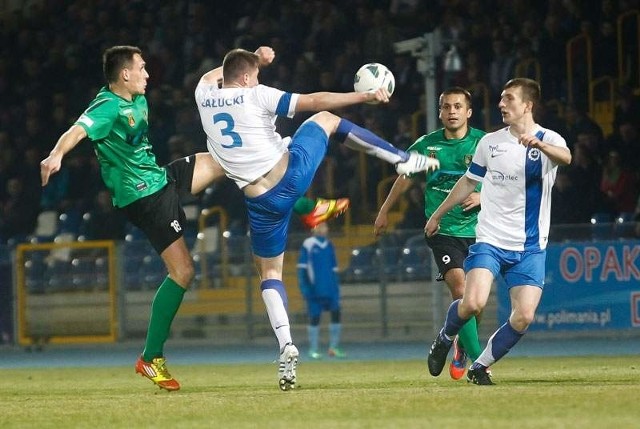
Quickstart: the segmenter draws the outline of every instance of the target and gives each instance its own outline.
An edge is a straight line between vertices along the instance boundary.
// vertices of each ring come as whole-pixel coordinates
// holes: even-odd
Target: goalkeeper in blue
[[[301,248],[297,268],[299,286],[307,307],[309,322],[307,329],[309,344],[309,358],[314,359],[321,359],[320,346],[320,323],[322,312],[330,312],[328,357],[345,358],[346,354],[339,348],[341,331],[341,318],[340,289],[335,249],[328,237],[329,228],[327,223],[322,223],[313,228],[313,235],[304,241]]]

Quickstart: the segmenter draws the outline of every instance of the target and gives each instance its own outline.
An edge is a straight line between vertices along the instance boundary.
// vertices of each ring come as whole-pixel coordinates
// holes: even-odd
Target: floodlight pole
[[[436,75],[437,57],[440,53],[441,49],[441,43],[439,31],[434,31],[429,33],[425,33],[423,37],[424,42],[422,49],[413,53],[413,56],[417,58],[417,70],[424,76],[425,92],[425,100],[426,132],[428,133],[438,128],[438,115],[436,85]]]

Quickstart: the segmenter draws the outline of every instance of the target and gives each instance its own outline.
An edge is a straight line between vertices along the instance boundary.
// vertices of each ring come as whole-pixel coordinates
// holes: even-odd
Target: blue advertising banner
[[[534,320],[529,329],[535,331],[566,331],[640,328],[640,240],[626,240],[614,241],[550,244],[547,249],[546,279],[542,298]],[[500,278],[498,284],[498,319],[505,322],[510,314],[510,303],[507,290]]]

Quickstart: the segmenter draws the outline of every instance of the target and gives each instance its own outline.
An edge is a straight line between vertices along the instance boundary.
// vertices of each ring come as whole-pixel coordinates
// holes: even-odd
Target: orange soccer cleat
[[[321,223],[338,216],[345,212],[349,207],[350,202],[349,198],[327,199],[317,198],[315,207],[310,213],[300,216],[302,223],[311,230]]]
[[[452,360],[450,365],[449,372],[452,379],[457,380],[461,379],[464,375],[466,368],[467,356],[465,352],[458,343],[458,338],[456,337],[453,344],[454,351]]]

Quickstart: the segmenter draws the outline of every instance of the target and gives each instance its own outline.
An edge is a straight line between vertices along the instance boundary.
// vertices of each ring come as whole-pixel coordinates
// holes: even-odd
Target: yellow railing
[[[630,83],[640,87],[640,12],[637,10],[631,10],[619,15],[617,19],[617,43],[618,55],[618,78],[620,82],[630,81]],[[625,51],[625,47],[630,41],[624,40],[624,27],[626,23],[634,20],[636,23],[636,36],[634,42],[637,50],[635,56],[636,64],[638,68],[635,82],[632,81],[631,70],[628,71],[629,75],[626,74]]]
[[[82,242],[19,244],[16,248],[17,307],[16,312],[17,322],[17,339],[20,345],[30,345],[38,342],[38,337],[42,336],[46,337],[46,342],[57,344],[116,342],[118,335],[117,290],[117,276],[115,243],[111,241],[86,241]],[[52,302],[56,300],[56,295],[62,296],[62,301],[71,302],[70,298],[74,295],[81,300],[90,298],[91,291],[83,290],[78,291],[68,290],[57,294],[45,292],[33,295],[27,288],[25,269],[25,253],[29,252],[48,251],[52,256],[57,250],[75,250],[80,249],[89,250],[93,249],[106,251],[108,268],[108,290],[94,293],[99,301],[103,298],[107,300],[107,334],[65,334],[57,330],[57,321],[53,314]],[[40,323],[46,326],[47,334],[33,332],[30,325],[30,320],[38,318],[37,310],[30,308],[30,303],[38,300],[43,301],[43,308],[46,308],[46,314],[39,315]],[[95,302],[92,302],[87,319],[76,323],[95,322],[96,313]],[[73,311],[74,316],[79,317],[79,312]]]
[[[613,123],[613,117],[615,106],[615,90],[616,82],[611,76],[603,76],[590,82],[589,87],[589,114],[600,126],[605,135],[609,134],[613,131],[612,127]],[[604,89],[604,97],[599,96],[601,87]]]

